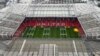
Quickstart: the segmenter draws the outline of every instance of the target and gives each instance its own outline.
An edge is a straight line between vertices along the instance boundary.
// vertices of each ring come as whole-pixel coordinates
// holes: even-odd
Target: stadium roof
[[[10,12],[16,14],[25,15],[29,17],[34,17],[38,16],[36,17],[50,16],[48,17],[52,16],[56,17],[54,16],[59,16],[60,15],[62,17],[67,17],[65,16],[70,17],[76,17],[80,15],[88,14],[100,12],[100,8],[97,7],[97,6],[90,4],[83,3],[73,4],[18,4],[20,3],[16,4],[10,5],[5,8],[1,9],[0,12]]]

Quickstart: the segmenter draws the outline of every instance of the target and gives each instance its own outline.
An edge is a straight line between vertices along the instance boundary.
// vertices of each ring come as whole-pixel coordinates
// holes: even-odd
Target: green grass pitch
[[[36,26],[38,27],[27,27],[22,34],[22,37],[29,38],[79,38],[79,32],[76,32],[74,31],[74,27],[67,28],[65,27],[42,27]]]

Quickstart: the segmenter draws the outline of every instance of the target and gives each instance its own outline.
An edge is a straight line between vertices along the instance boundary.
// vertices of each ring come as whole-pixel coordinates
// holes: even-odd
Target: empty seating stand
[[[86,35],[89,36],[99,36],[100,34],[100,30],[99,32],[100,26],[100,21],[98,20],[97,19],[94,15],[93,17],[94,14],[88,14],[90,15],[85,15],[78,18],[78,19],[80,22],[80,23],[82,26],[84,30]],[[85,18],[85,16],[86,16],[86,17]],[[99,18],[99,17],[98,16],[98,18]]]
[[[1,19],[0,19],[0,28],[1,30],[0,30],[0,39],[11,39],[13,37],[13,34],[15,33],[16,30],[22,22],[24,20],[24,16],[21,15],[17,15],[17,14],[10,14],[10,15],[6,15],[5,13],[2,14],[3,16],[1,17]],[[4,17],[5,17],[5,18]],[[3,18],[4,18],[4,19]]]

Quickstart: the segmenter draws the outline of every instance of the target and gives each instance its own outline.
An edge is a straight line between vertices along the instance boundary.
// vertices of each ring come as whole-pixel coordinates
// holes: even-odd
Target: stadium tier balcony
[[[14,36],[12,34],[14,33],[14,29],[12,29],[5,27],[1,27],[0,25],[0,30],[1,28],[0,33],[0,40],[3,39],[1,40],[6,39],[10,39],[12,37],[10,36]]]
[[[20,17],[16,15],[12,15],[14,14],[10,15],[11,16],[7,17],[7,20],[10,20],[15,22],[20,23],[23,21],[23,17],[22,16]]]
[[[74,9],[73,5],[69,4],[71,5],[63,4],[59,5],[61,4],[49,4],[51,5],[47,4],[41,4],[43,5],[39,4],[35,4],[37,5],[34,4],[32,5],[30,5],[30,6],[27,13],[26,12],[26,16],[31,17],[69,17],[75,15],[74,10]],[[70,8],[69,9],[69,7],[70,7]],[[68,11],[69,11],[69,12],[68,13]]]
[[[81,17],[84,17],[82,18],[78,18],[78,20],[82,23],[93,20],[95,20],[95,18],[93,18],[89,15],[85,15]]]
[[[97,36],[95,35],[99,36],[100,34],[100,27],[97,27],[90,29],[85,32],[89,32],[93,34],[91,35]]]
[[[27,11],[29,9],[29,5],[27,4],[28,5],[20,4],[14,4],[12,5],[11,6],[11,12],[18,15],[24,15]]]
[[[94,21],[86,22],[82,24],[85,29],[94,28],[95,27],[99,27],[100,25],[100,24],[97,23],[97,21],[93,20]]]
[[[87,31],[100,31],[100,27],[95,27],[97,28],[90,29]]]
[[[14,30],[11,28],[0,26],[0,27],[2,30],[6,30],[7,28],[7,31]]]
[[[93,5],[89,4],[75,4],[75,10],[77,11],[76,14],[76,15],[79,14],[80,15],[89,14],[96,11]]]
[[[87,1],[79,0],[46,0],[45,3],[41,3],[44,4],[60,4],[73,3],[85,3]],[[32,3],[36,4],[43,1],[45,0],[32,0]]]
[[[93,16],[96,14],[88,14],[90,15],[85,15],[86,17],[83,16],[82,18],[82,16],[78,19],[80,22],[85,32],[88,36],[99,36],[100,34],[100,24],[99,17],[97,16]],[[97,18],[98,18],[98,19],[97,20]]]
[[[1,12],[0,15],[1,16],[0,19],[0,30],[1,28],[0,32],[0,36],[1,38],[0,39],[10,39],[10,37],[12,37],[16,30],[22,22],[24,20],[24,16],[19,15],[15,14],[7,13]]]
[[[96,18],[96,20],[100,21],[100,12],[96,12],[95,14],[94,12],[92,16]]]
[[[18,23],[6,21],[4,21],[0,23],[0,26],[2,26],[10,28],[14,28],[14,30],[17,26],[18,28]]]
[[[66,17],[71,16],[73,17],[74,16],[78,16],[91,13],[95,11],[94,8],[95,10],[94,6],[93,6],[89,4],[83,4],[85,3],[79,4],[40,4],[42,3],[38,4],[18,4],[20,3],[11,5],[11,12],[17,14],[22,15],[22,14],[27,16],[30,17],[37,17],[41,16],[39,17],[48,16],[61,16],[63,17],[68,16]]]

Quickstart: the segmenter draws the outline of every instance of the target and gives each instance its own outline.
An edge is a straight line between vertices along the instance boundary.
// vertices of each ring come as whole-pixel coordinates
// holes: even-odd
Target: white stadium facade
[[[100,56],[100,0],[0,0],[0,56]],[[49,16],[49,21],[52,18],[59,18],[54,20],[58,20],[60,18],[69,18],[76,17],[79,22],[84,32],[85,33],[81,35],[81,38],[75,38],[71,39],[67,38],[52,39],[52,37],[50,40],[50,35],[48,39],[31,38],[22,38],[23,36],[18,37],[20,36],[17,35],[21,33],[21,30],[18,31],[22,24],[26,25],[28,24],[23,24],[29,20],[33,23],[36,21],[40,20],[42,21],[42,19],[37,19],[39,18],[43,17],[41,18],[48,18]],[[36,20],[35,19],[31,20],[30,19],[31,18],[35,18],[36,16]],[[47,29],[47,28],[43,30],[47,30],[49,31],[51,29]],[[30,18],[29,19],[25,19],[28,18]],[[45,22],[44,20],[43,22]],[[22,27],[24,27],[23,25]],[[62,30],[64,30],[63,28]],[[24,34],[23,32],[22,34]]]

